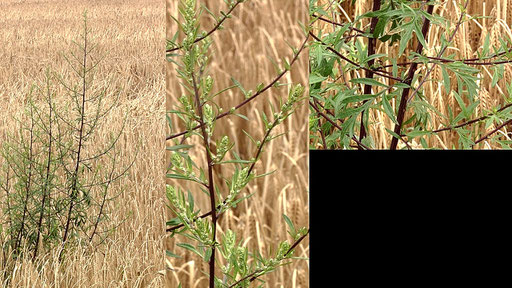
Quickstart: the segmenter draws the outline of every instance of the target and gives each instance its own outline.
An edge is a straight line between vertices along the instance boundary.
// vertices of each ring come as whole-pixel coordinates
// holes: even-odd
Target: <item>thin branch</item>
[[[33,103],[29,103],[30,107],[30,112],[31,124],[29,134],[30,132],[30,139],[28,155],[29,166],[28,169],[28,174],[25,185],[25,194],[26,192],[25,198],[23,204],[24,207],[21,222],[21,226],[18,233],[13,251],[17,252],[20,247],[23,236],[23,232],[26,218],[27,214],[29,214],[28,207],[28,203],[30,194],[30,190],[32,177],[33,164],[34,162],[33,158],[34,154],[33,155],[34,133],[34,129],[35,123],[34,125],[33,107]],[[32,99],[29,100],[32,101]]]
[[[456,26],[449,39],[445,46],[442,48],[437,57],[437,58],[441,58],[451,42],[452,42],[457,32],[462,24],[464,18],[465,12],[469,3],[469,0],[466,0],[465,6],[464,7],[464,11],[461,11],[461,15]],[[437,64],[438,63],[433,63],[433,64],[429,69],[424,77],[412,94],[410,98],[411,100],[416,95],[421,87],[427,80],[429,76]]]
[[[485,120],[489,118],[491,114],[487,114],[478,118],[467,121],[463,123],[459,124],[455,126],[447,127],[431,131],[433,133],[437,133],[445,131],[453,130],[454,129],[463,127],[478,122]],[[501,108],[496,111],[496,112],[500,112],[510,107],[512,107],[512,104],[508,104]]]
[[[327,145],[324,133],[323,134],[322,127],[323,126],[321,120],[322,119],[318,119],[318,129],[321,137],[322,143],[324,150],[327,150]],[[314,104],[317,105],[319,104],[318,100],[314,99]],[[317,111],[317,115],[321,117],[319,113]]]
[[[311,102],[309,102],[310,106],[321,116],[325,119],[335,127],[340,130],[343,130],[343,128],[341,127],[329,117],[322,112]],[[372,149],[368,147],[362,143],[354,136],[352,136],[352,140],[353,140],[357,143],[358,147],[361,147],[367,150],[371,150]]]
[[[363,141],[361,140],[366,137],[366,129],[364,123],[365,112],[364,109],[361,113],[361,117],[359,141]],[[376,38],[370,38],[369,40],[367,53],[367,57],[371,57],[375,54],[376,42]],[[376,26],[379,20],[378,17],[373,17],[371,20],[370,33],[373,34]],[[379,11],[381,7],[381,0],[373,0],[373,7],[372,11]],[[368,84],[365,84],[364,89],[364,95],[370,95],[371,93],[372,85]],[[373,79],[374,73],[373,71],[366,71],[366,78]],[[373,67],[375,60],[374,58],[367,62],[369,67]],[[366,100],[362,102],[364,104],[368,101]]]
[[[193,41],[196,43],[203,40],[218,30],[225,20],[229,18],[231,14],[242,1],[237,1],[227,12],[223,14],[223,16],[212,29],[202,36]],[[179,46],[174,48],[168,49],[166,50],[166,54],[183,48],[183,46]]]
[[[112,170],[109,174],[107,182],[104,186],[103,196],[102,201],[99,207],[99,211],[95,222],[93,226],[93,230],[90,236],[89,237],[89,242],[93,242],[92,241],[94,237],[97,233],[97,229],[101,220],[107,199],[108,189],[112,182],[114,177],[113,176],[115,169],[116,155],[118,155],[114,153],[113,158]]]
[[[82,82],[81,103],[80,110],[80,126],[78,132],[78,141],[77,146],[75,167],[73,172],[71,176],[72,177],[71,181],[72,181],[69,191],[70,202],[66,220],[66,223],[62,240],[62,249],[59,255],[59,262],[62,258],[65,244],[67,240],[68,235],[71,228],[72,213],[77,196],[78,190],[78,175],[79,175],[82,152],[83,144],[84,139],[83,139],[85,116],[85,106],[87,94],[86,94],[88,87],[86,81],[87,59],[88,54],[87,51],[87,23],[84,19],[84,43],[82,70],[83,68]]]
[[[346,25],[330,20],[318,15],[314,14],[313,13],[312,17],[334,25],[337,26],[344,26]],[[366,32],[360,29],[356,28],[352,26],[347,27],[351,30],[358,32],[363,34],[366,33]]]
[[[498,57],[509,52],[504,52],[500,55],[496,54],[495,56],[489,58],[481,59],[476,58],[468,59],[454,59],[442,58],[431,56],[425,56],[433,61],[423,62],[413,62],[415,61],[409,62],[397,63],[396,66],[407,66],[416,63],[419,65],[431,64],[432,63],[437,64],[436,62],[446,63],[450,63],[461,62],[467,65],[482,66],[487,66],[505,64],[512,63],[512,60],[508,59],[506,60],[502,60],[486,62],[486,60]],[[387,71],[381,69],[389,68],[393,66],[392,64],[389,65],[385,65],[374,69],[374,71],[378,71],[383,73],[387,73]]]
[[[50,90],[50,80],[48,77],[47,82],[47,94],[49,109],[49,114],[48,118],[49,123],[48,132],[48,142],[47,163],[45,179],[44,185],[42,191],[43,194],[41,202],[41,209],[39,218],[37,226],[37,234],[35,242],[35,247],[33,255],[33,261],[37,256],[39,245],[39,241],[41,233],[42,227],[43,222],[44,212],[46,201],[50,196],[50,179],[52,156],[52,121],[53,123],[52,114],[52,100]]]
[[[484,141],[485,140],[505,126],[512,123],[512,119],[510,119],[497,127],[487,134],[481,138],[475,141],[475,143],[471,146],[474,146],[480,142]]]
[[[377,75],[393,80],[400,82],[404,81],[402,80],[404,79],[399,78],[377,71],[371,69],[360,65],[346,57],[331,47],[329,46],[319,38],[311,32],[308,34],[321,44],[327,47],[325,48],[330,51],[336,55],[344,60],[360,69],[367,71],[372,72]]]
[[[199,120],[201,127],[201,131],[203,140],[203,144],[205,149],[208,173],[208,188],[210,200],[210,204],[212,212],[211,214],[212,218],[212,229],[213,233],[212,238],[213,243],[217,242],[216,241],[216,236],[217,220],[215,192],[214,190],[215,188],[213,175],[213,171],[214,163],[211,158],[210,151],[211,151],[209,142],[210,142],[209,136],[205,126],[205,119],[203,113],[203,103],[201,103],[200,92],[197,83],[202,81],[199,79],[196,80],[194,73],[192,71],[192,82],[196,105],[196,109],[198,110]],[[209,276],[210,288],[215,288],[215,258],[216,254],[215,243],[211,247],[212,250],[210,259],[209,260],[209,269],[210,267]]]
[[[253,282],[263,274],[258,274],[264,271],[263,269],[258,269],[247,275],[228,287],[229,288],[233,288],[237,286],[239,284],[249,279],[249,282]],[[310,230],[308,228],[307,232],[294,242],[294,243],[287,251],[284,255],[285,257],[292,252],[295,247],[300,244],[301,241],[308,235]]]
[[[233,114],[232,111],[233,109],[235,111],[239,109],[252,101],[276,84],[289,70],[285,69],[265,87],[258,91],[250,97],[246,99],[242,102],[230,109],[229,111],[222,113],[215,117],[214,121]],[[307,42],[309,38],[307,35],[301,46],[289,64],[290,67],[297,61],[299,56],[306,46]],[[196,130],[202,127],[202,123],[189,130],[183,131],[166,137],[166,140],[170,140],[181,136],[186,134],[191,131]]]
[[[397,124],[395,125],[394,132],[399,135],[401,130],[405,114],[409,95],[410,87],[418,66],[417,63],[413,63],[410,68],[408,72],[407,76],[403,82],[409,87],[403,89],[400,101],[400,105],[398,111],[397,120]],[[430,20],[424,16],[424,22],[422,28],[422,34],[424,39],[426,39],[430,25]],[[396,150],[398,142],[398,138],[392,137],[391,145],[390,146],[390,150]],[[423,44],[419,41],[416,50],[416,54],[421,54],[423,48]],[[432,5],[428,5],[427,14],[432,14],[434,6]],[[427,4],[430,0],[425,0]]]

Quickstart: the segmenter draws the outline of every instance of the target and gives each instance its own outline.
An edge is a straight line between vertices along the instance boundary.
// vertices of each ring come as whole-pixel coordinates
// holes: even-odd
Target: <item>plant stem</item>
[[[289,70],[285,69],[275,78],[266,86],[242,102],[235,106],[234,105],[234,110],[237,110],[244,106],[275,85]],[[300,48],[297,52],[292,59],[289,64],[291,66],[297,61],[299,56],[306,46],[307,42],[309,38],[309,35],[307,35]],[[166,137],[166,140],[170,140],[178,137],[184,135],[192,130],[196,130],[202,127],[204,125],[200,123],[200,124],[196,126],[190,130],[183,131]],[[214,120],[217,120],[232,114],[232,111],[227,111],[216,116]]]
[[[209,287],[214,288],[215,284],[215,257],[216,251],[215,247],[216,239],[217,218],[215,194],[214,188],[213,169],[214,163],[212,160],[210,153],[210,147],[209,143],[210,141],[205,125],[204,117],[203,112],[203,105],[201,102],[198,85],[196,83],[201,81],[195,79],[194,73],[191,73],[194,93],[196,105],[198,112],[202,135],[204,148],[205,148],[206,157],[208,168],[208,189],[209,193],[211,210],[212,222],[212,241],[213,243],[211,247],[212,251],[211,256],[209,260]]]
[[[333,48],[329,46],[319,38],[311,32],[309,32],[309,35],[315,39],[317,41],[323,45],[326,46],[326,49],[337,55],[337,56],[360,69],[367,71],[371,71],[376,75],[377,75],[393,80],[400,82],[404,80],[390,75],[385,74],[360,65],[346,57],[344,55],[337,51]]]
[[[234,288],[239,284],[248,279],[249,279],[249,282],[252,282],[262,275],[257,275],[257,274],[262,272],[265,270],[259,269],[258,269],[247,275],[228,287],[229,288]],[[286,256],[291,253],[291,252],[295,247],[299,245],[302,240],[308,235],[310,230],[308,228],[307,232],[294,242],[284,255],[285,256]]]
[[[400,133],[405,115],[407,105],[407,101],[409,94],[411,84],[418,66],[417,62],[412,64],[409,69],[407,76],[403,82],[404,83],[410,87],[408,87],[403,89],[397,116],[397,124],[395,125],[394,132],[400,136]],[[430,21],[428,18],[424,18],[424,22],[422,28],[422,34],[424,39],[426,39],[430,25]],[[398,142],[398,138],[394,137],[393,136],[390,147],[390,150],[396,150]],[[423,47],[422,43],[418,41],[418,45],[416,51],[417,54],[421,54]],[[434,6],[428,4],[427,13],[431,15],[433,11]],[[425,1],[429,3],[429,0]]]
[[[203,40],[212,34],[219,29],[222,24],[226,19],[230,17],[231,14],[235,9],[242,1],[237,1],[227,12],[223,14],[223,16],[217,23],[213,28],[204,35],[195,39],[193,43],[196,43]],[[180,49],[184,47],[183,46],[179,46],[174,48],[168,49],[167,48],[166,53],[169,53]]]
[[[431,133],[437,133],[463,127],[471,124],[485,120],[489,118],[490,116],[490,114],[489,114],[478,118],[470,120],[452,127],[447,127],[431,131],[433,132]],[[512,106],[512,102],[511,104],[508,104],[497,110],[496,112],[500,112]]]
[[[453,40],[457,32],[461,25],[464,18],[465,12],[467,8],[469,1],[470,0],[467,0],[464,7],[464,11],[461,11],[461,14],[456,26],[449,39],[446,45],[442,48],[437,57],[439,59],[440,59],[448,47],[448,46]],[[415,96],[423,84],[427,81],[429,76],[433,70],[437,63],[433,63],[433,64],[429,69],[418,86],[414,91],[411,96],[411,99]]]
[[[66,224],[62,241],[62,249],[59,255],[59,262],[62,258],[64,246],[67,240],[69,232],[71,228],[70,226],[72,217],[72,213],[77,196],[78,190],[78,178],[82,152],[84,137],[83,137],[85,121],[85,109],[87,86],[86,76],[87,68],[87,58],[88,54],[87,47],[87,23],[84,19],[84,36],[83,59],[81,64],[82,72],[81,76],[82,84],[81,102],[80,111],[80,125],[78,131],[78,142],[77,147],[75,167],[72,175],[70,191],[70,200],[69,207],[66,220]]]
[[[33,155],[34,133],[34,122],[33,107],[31,102],[30,105],[30,111],[31,125],[29,133],[30,133],[30,139],[28,155],[28,159],[29,163],[27,179],[25,184],[26,192],[25,190],[26,195],[23,203],[24,207],[21,222],[21,226],[18,233],[15,245],[13,250],[16,252],[20,248],[22,239],[24,235],[24,231],[25,219],[28,213],[28,204],[30,193],[30,189],[32,177]]]
[[[472,146],[473,146],[485,140],[505,126],[511,123],[512,123],[512,119],[509,120],[500,125],[484,136],[476,141],[475,142]]]
[[[322,130],[322,124],[321,119],[318,119],[318,129],[321,137],[322,143],[324,149],[325,151],[328,147],[326,141],[325,136]],[[314,101],[313,101],[315,105],[319,105],[318,100],[314,99]],[[319,113],[317,111],[317,116],[319,116],[321,117]]]
[[[37,235],[35,243],[35,247],[33,255],[33,261],[37,256],[39,246],[39,242],[44,214],[45,205],[46,200],[50,195],[49,187],[50,187],[51,160],[52,158],[52,139],[53,141],[52,132],[52,102],[50,90],[50,82],[48,78],[47,87],[47,94],[49,110],[48,142],[47,164],[46,169],[45,182],[42,191],[43,193],[41,203],[41,210],[38,221],[37,228]]]
[[[319,110],[320,109],[313,104],[315,103],[310,102],[310,106],[321,116],[334,126],[336,128],[340,130],[343,130],[337,123],[332,120],[326,115]],[[371,150],[372,149],[368,147],[362,143],[354,136],[352,136],[352,140],[353,140],[357,143],[358,147],[363,148],[367,150]]]
[[[97,232],[97,229],[101,221],[101,217],[105,208],[106,203],[107,199],[108,189],[111,184],[113,180],[113,176],[115,168],[115,160],[116,156],[114,155],[113,163],[111,172],[110,173],[107,181],[104,185],[104,189],[102,201],[100,205],[100,208],[95,222],[93,227],[94,227],[92,232],[90,236],[89,237],[89,242],[93,242],[92,241]]]
[[[376,42],[377,38],[373,37],[369,39],[367,57],[370,57],[375,54]],[[364,125],[364,119],[365,115],[364,110],[361,112],[361,116],[360,131],[359,140],[362,141],[362,139],[366,137],[366,129]],[[376,26],[379,20],[378,17],[373,17],[371,21],[370,32],[373,35]],[[381,7],[381,0],[373,0],[373,7],[372,11],[379,11]],[[368,84],[365,84],[363,94],[370,95],[372,86]],[[374,74],[373,70],[366,70],[366,78],[370,78],[373,79]],[[368,68],[373,68],[375,60],[371,59],[368,63]],[[364,104],[368,101],[366,100],[362,102]]]
[[[321,20],[328,23],[332,24],[336,26],[344,26],[344,24],[339,23],[325,18],[315,14],[311,15],[318,20]],[[359,29],[352,26],[347,27],[351,30],[355,31],[364,35],[365,31]]]

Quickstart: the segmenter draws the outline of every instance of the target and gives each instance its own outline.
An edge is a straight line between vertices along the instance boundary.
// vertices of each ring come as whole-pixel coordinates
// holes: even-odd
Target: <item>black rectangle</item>
[[[359,283],[355,287],[373,284],[407,286],[422,284],[439,284],[482,283],[487,285],[506,275],[498,273],[505,268],[493,259],[501,259],[508,254],[510,206],[508,177],[510,152],[482,151],[369,151],[310,151],[310,195],[311,231],[310,235],[311,277],[316,281],[324,275],[339,275],[347,283]],[[504,164],[496,167],[493,159]],[[494,275],[493,280],[483,276],[490,274]]]

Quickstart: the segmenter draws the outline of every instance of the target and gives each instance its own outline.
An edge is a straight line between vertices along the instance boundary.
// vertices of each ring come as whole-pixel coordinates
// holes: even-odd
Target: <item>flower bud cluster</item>
[[[203,115],[205,127],[207,133],[209,137],[211,137],[213,133],[215,116],[213,109],[211,105],[206,103],[206,104],[203,105]]]
[[[220,205],[219,209],[219,213],[220,213],[226,210],[230,207],[236,207],[236,198],[240,193],[243,188],[247,185],[252,178],[252,174],[249,174],[249,167],[245,167],[241,170],[236,170],[232,177],[229,194],[226,198]]]
[[[217,141],[217,150],[216,155],[215,155],[212,157],[214,162],[218,163],[221,162],[227,153],[233,146],[233,145],[230,141],[229,137],[227,136],[223,136],[220,141]]]
[[[173,152],[171,156],[171,160],[172,168],[174,171],[179,172],[185,176],[189,178],[193,178],[195,177],[195,173],[193,171],[193,167],[190,162],[186,161],[184,161],[184,157],[179,153],[177,152]]]
[[[304,87],[300,84],[298,84],[290,89],[289,96],[286,102],[281,106],[281,110],[276,116],[276,120],[279,124],[280,123],[288,117],[293,110],[293,106],[300,100],[304,93]]]
[[[182,1],[181,14],[183,17],[182,29],[185,34],[185,38],[183,41],[183,46],[186,50],[190,50],[196,38],[197,25],[196,14],[196,0],[186,0]]]

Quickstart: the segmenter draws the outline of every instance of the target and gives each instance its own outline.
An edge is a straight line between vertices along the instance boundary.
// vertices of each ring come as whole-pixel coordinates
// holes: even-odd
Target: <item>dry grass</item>
[[[480,51],[488,32],[491,36],[491,44],[499,47],[499,35],[505,35],[512,37],[510,26],[512,22],[512,2],[505,0],[486,0],[484,1],[470,1],[468,8],[468,14],[474,16],[490,16],[490,18],[476,19],[463,23],[457,33],[454,41],[444,56],[455,54],[455,59],[460,59],[477,57],[476,51]],[[505,64],[505,78],[499,81],[497,87],[491,87],[492,71],[488,66],[475,67],[481,70],[482,80],[480,84],[481,90],[479,96],[481,103],[477,109],[478,117],[483,115],[484,110],[504,103],[504,96],[507,92],[505,85],[512,80],[512,65]],[[452,94],[447,94],[444,89],[443,83],[433,82],[426,82],[424,86],[424,94],[428,102],[444,115],[448,115],[448,106],[452,109],[456,115],[460,110]],[[394,124],[383,112],[372,110],[370,116],[370,122],[374,123],[370,128],[368,134],[374,139],[376,148],[388,150],[391,138],[384,128],[393,130]],[[336,21],[343,23],[349,21],[356,15],[360,15],[371,10],[372,1],[356,1],[356,5],[350,5],[346,2],[338,8],[341,12]],[[444,149],[458,149],[458,134],[454,131],[445,131],[426,139],[429,146]],[[449,19],[453,24],[457,23],[461,13],[458,4],[464,2],[459,0],[444,0],[434,9],[434,13]],[[428,46],[424,49],[423,53],[429,56],[438,56],[435,48],[439,51],[441,33],[449,34],[441,27],[432,26],[428,34]],[[396,58],[397,50],[397,43],[390,47],[379,42],[375,53],[386,53],[392,58]],[[498,149],[502,146],[487,139],[474,147],[478,149]],[[442,118],[432,112],[432,129],[442,128]],[[486,131],[483,126],[472,125],[474,129],[483,135],[487,132],[493,130],[494,126],[488,127]],[[430,77],[435,79],[442,80],[440,67],[436,66]],[[505,140],[509,140],[510,127],[505,127],[499,132]],[[427,68],[422,65],[415,74],[425,74]],[[457,90],[457,81],[451,81],[451,90]],[[421,148],[419,143],[410,143],[413,148]],[[319,22],[315,25],[321,25],[328,29],[330,25]],[[406,54],[396,61],[405,62]],[[411,45],[409,51],[413,51],[415,46]],[[379,81],[386,83],[387,79],[379,79]],[[332,2],[327,0],[323,3]],[[393,99],[393,108],[395,103]]]
[[[308,174],[307,166],[308,148],[307,105],[302,105],[291,118],[284,122],[276,133],[287,132],[285,135],[270,143],[256,169],[258,174],[270,171],[277,170],[274,174],[251,182],[245,193],[255,193],[253,197],[245,201],[236,209],[221,216],[219,223],[221,233],[228,228],[236,232],[238,239],[243,239],[250,250],[259,249],[265,256],[271,247],[274,251],[279,240],[286,239],[291,240],[286,231],[287,227],[281,215],[286,214],[299,226],[308,226]],[[254,90],[259,83],[269,83],[277,75],[269,57],[277,60],[282,65],[282,57],[291,60],[293,55],[286,42],[298,48],[304,39],[303,33],[297,21],[307,23],[307,1],[278,1],[262,0],[243,3],[234,13],[234,17],[226,21],[224,30],[216,31],[213,36],[211,64],[209,72],[215,80],[214,92],[233,84],[229,77],[234,76],[245,88]],[[278,89],[270,89],[240,111],[252,120],[248,121],[235,117],[226,117],[219,121],[214,138],[220,135],[227,135],[236,142],[235,150],[245,159],[251,157],[255,153],[256,147],[241,130],[247,131],[256,139],[262,139],[264,131],[258,110],[269,112],[268,103],[278,103],[279,99],[287,97],[287,87]],[[174,238],[166,243],[166,248],[178,254],[184,253],[184,259],[167,258],[174,271],[168,272],[167,287],[176,287],[179,278],[184,287],[204,287],[208,285],[207,276],[200,271],[208,271],[208,264],[180,248],[176,247]],[[308,287],[309,279],[309,263],[304,260],[297,260],[292,264],[281,268],[261,278],[266,281],[265,287]],[[305,50],[292,69],[281,82],[296,82],[307,86],[308,75],[307,50]],[[167,69],[167,109],[173,108],[173,103],[183,92],[175,73],[173,64],[169,63]],[[243,95],[236,90],[232,90],[220,97],[219,104],[226,110],[244,100]],[[224,1],[201,1],[212,11],[217,14],[222,10],[226,10]],[[209,210],[209,201],[205,198],[200,198],[202,194],[196,187],[193,191],[197,198],[198,204],[205,212]],[[308,257],[309,253],[309,242],[307,238],[296,250],[296,256]],[[167,1],[167,14],[178,16],[177,1]],[[222,182],[218,175],[231,175],[231,168],[226,166],[216,170],[218,183]],[[167,37],[171,37],[176,31],[176,24],[168,17],[167,21],[168,30]],[[192,152],[200,162],[202,155],[200,149],[196,149]],[[203,23],[205,27],[212,27],[213,22],[205,17]]]
[[[163,175],[164,159],[164,145],[162,139],[165,134],[164,104],[165,70],[163,59],[165,40],[164,2],[160,0],[140,0],[124,1],[102,0],[91,1],[67,0],[1,0],[0,5],[0,60],[0,144],[5,138],[5,133],[14,129],[11,115],[18,115],[21,111],[31,84],[41,80],[47,66],[51,66],[53,70],[64,74],[68,73],[64,59],[59,53],[68,51],[72,40],[77,38],[81,30],[83,10],[88,9],[89,24],[98,47],[98,56],[108,52],[107,57],[98,71],[98,81],[113,77],[113,87],[123,88],[119,106],[109,115],[108,124],[99,131],[98,143],[112,130],[117,131],[122,123],[123,113],[128,112],[127,126],[119,147],[125,165],[138,153],[137,158],[128,175],[113,187],[113,193],[120,193],[118,200],[109,207],[113,212],[109,224],[120,225],[99,250],[91,252],[88,247],[79,247],[67,255],[67,259],[61,264],[56,259],[56,253],[51,253],[36,263],[23,259],[15,263],[13,278],[8,287],[163,287],[164,277],[157,272],[164,269],[164,248],[163,241],[165,220],[164,183]],[[5,279],[0,277],[0,282],[4,288]]]

